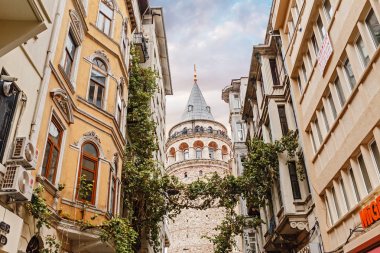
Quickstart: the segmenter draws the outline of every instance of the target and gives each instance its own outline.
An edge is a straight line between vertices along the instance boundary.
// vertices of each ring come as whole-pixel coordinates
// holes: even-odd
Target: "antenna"
[[[197,77],[196,68],[196,64],[194,64],[194,83],[197,83]]]

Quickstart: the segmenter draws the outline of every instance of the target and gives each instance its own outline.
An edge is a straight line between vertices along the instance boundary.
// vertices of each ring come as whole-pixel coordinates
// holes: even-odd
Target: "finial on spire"
[[[197,83],[197,75],[196,70],[196,66],[194,63],[194,83]]]

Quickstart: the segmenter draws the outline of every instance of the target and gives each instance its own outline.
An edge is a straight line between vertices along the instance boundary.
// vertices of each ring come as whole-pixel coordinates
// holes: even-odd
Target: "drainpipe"
[[[42,78],[38,92],[38,95],[35,107],[31,124],[31,127],[29,135],[29,139],[35,144],[37,143],[37,137],[39,133],[42,115],[44,110],[45,101],[46,101],[47,90],[50,79],[51,74],[51,70],[49,64],[53,58],[55,54],[58,40],[58,37],[62,21],[62,13],[65,6],[66,0],[59,0],[57,6],[54,21],[51,32],[51,34],[48,46],[47,54],[45,60],[43,73]]]

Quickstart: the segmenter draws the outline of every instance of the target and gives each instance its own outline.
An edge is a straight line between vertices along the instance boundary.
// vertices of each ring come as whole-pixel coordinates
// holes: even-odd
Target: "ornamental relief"
[[[79,44],[83,41],[84,37],[84,31],[82,22],[79,17],[78,13],[74,10],[70,10],[69,13],[72,25],[72,30]]]
[[[65,119],[69,124],[73,124],[74,122],[72,103],[67,94],[66,91],[60,88],[55,88],[57,89],[53,89],[50,93],[53,100],[56,105],[60,111],[63,115]]]

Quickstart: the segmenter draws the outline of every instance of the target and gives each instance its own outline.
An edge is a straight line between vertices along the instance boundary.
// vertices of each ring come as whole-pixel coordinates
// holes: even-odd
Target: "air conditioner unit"
[[[25,169],[29,169],[31,170],[35,169],[36,165],[37,157],[37,151],[33,144],[26,138],[24,137],[17,137],[15,140],[13,151],[11,155],[11,158],[10,163],[13,164],[18,164],[22,165]]]
[[[32,197],[34,180],[30,172],[27,171],[23,166],[14,164],[15,165],[7,165],[5,174],[3,179],[1,183],[0,195],[7,195],[11,197],[17,201],[30,201]]]

